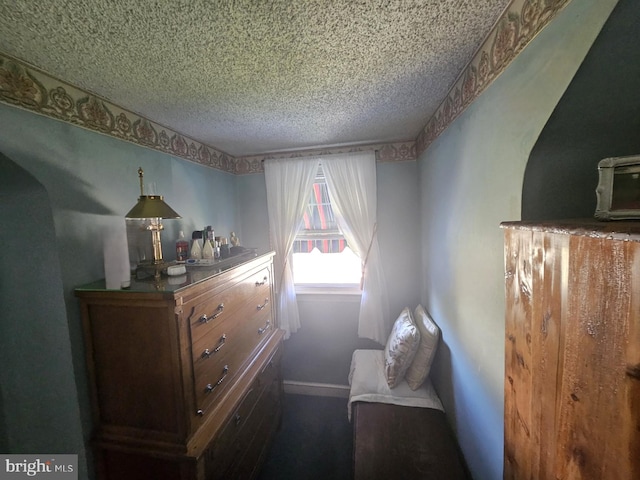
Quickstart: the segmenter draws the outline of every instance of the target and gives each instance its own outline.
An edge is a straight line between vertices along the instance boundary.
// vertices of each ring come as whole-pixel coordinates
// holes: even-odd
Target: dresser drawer
[[[219,479],[245,479],[254,478],[254,474],[260,458],[266,451],[274,434],[281,417],[281,409],[280,386],[277,381],[273,381],[267,385],[254,408],[245,426],[239,433],[235,442],[239,448],[235,453],[233,461],[228,463],[227,469]]]
[[[258,296],[264,298],[270,298],[271,292],[271,272],[270,267],[265,267],[259,271],[248,275],[244,278],[221,292],[205,297],[204,299],[200,298],[196,301],[185,304],[184,310],[188,316],[188,320],[190,327],[191,341],[195,342],[210,331],[212,327],[227,317],[231,316],[244,305],[251,297]]]
[[[274,381],[267,391],[264,393],[254,411],[255,421],[250,430],[246,431],[251,433],[244,439],[247,443],[244,446],[244,451],[241,457],[235,460],[222,478],[227,479],[244,479],[255,478],[259,465],[262,463],[270,445],[270,440],[274,435],[280,422],[281,414],[280,398],[278,393],[279,385]]]
[[[231,384],[237,373],[241,372],[257,346],[269,337],[271,333],[272,316],[269,304],[258,311],[255,301],[244,306],[240,311],[224,320],[194,345],[192,351],[196,405],[196,410],[200,410],[204,413],[214,400],[227,390],[227,385]]]
[[[272,358],[252,384],[250,388],[219,434],[205,453],[205,467],[207,480],[237,478],[250,478],[231,474],[248,462],[252,464],[244,466],[252,469],[256,467],[255,459],[247,458],[255,456],[255,444],[266,447],[270,438],[269,431],[265,426],[271,424],[280,417],[280,378],[279,371],[280,367],[281,349],[278,349]]]
[[[245,440],[242,434],[246,429],[244,427],[251,418],[251,414],[259,398],[261,392],[252,387],[247,393],[239,407],[236,409],[220,434],[213,443],[206,453],[206,461],[207,479],[225,478],[224,474],[243,452]]]

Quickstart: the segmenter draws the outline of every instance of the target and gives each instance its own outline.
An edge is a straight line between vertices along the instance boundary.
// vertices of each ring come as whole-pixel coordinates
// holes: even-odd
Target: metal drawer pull
[[[255,284],[257,286],[261,286],[266,284],[268,280],[268,278],[269,277],[265,276],[262,281],[256,281]]]
[[[214,353],[218,352],[224,345],[227,337],[226,338],[226,334],[223,334],[221,338],[220,337],[219,345],[214,349]]]
[[[265,300],[263,304],[262,305],[258,305],[257,308],[258,311],[264,309],[267,305],[269,303],[269,299],[267,298],[265,298]]]
[[[224,304],[222,303],[217,306],[216,313],[215,313],[210,317],[209,317],[205,314],[203,314],[200,318],[200,322],[203,323],[207,323],[211,320],[215,319],[216,318],[222,314],[224,309]]]
[[[223,374],[221,378],[214,384],[208,384],[205,388],[205,393],[211,393],[215,388],[221,384],[227,375],[229,370],[229,369],[228,365],[225,365],[223,369]]]
[[[241,414],[236,414],[234,418],[235,422],[235,425],[239,425],[240,424],[242,419],[240,415]]]
[[[265,326],[258,329],[258,334],[261,335],[270,328],[270,320],[267,320],[266,324],[265,322]]]
[[[217,353],[224,345],[226,340],[226,334],[223,334],[219,341],[219,342],[218,346],[213,349],[213,351],[208,350],[210,349],[205,349],[201,356],[203,358],[209,358],[213,353]]]

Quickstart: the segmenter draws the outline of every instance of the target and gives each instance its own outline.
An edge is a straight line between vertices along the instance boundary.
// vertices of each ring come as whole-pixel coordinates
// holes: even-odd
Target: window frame
[[[361,295],[360,282],[350,283],[345,282],[339,283],[296,283],[295,274],[294,262],[292,262],[292,270],[296,294],[324,294]],[[297,234],[293,243],[301,241],[344,241],[344,245],[343,249],[335,254],[340,254],[348,245],[344,235],[336,224],[335,228],[323,229],[316,229],[302,228]],[[314,199],[315,184],[323,183],[326,189],[326,178],[320,162],[305,211],[305,215],[309,211],[309,207]],[[331,206],[327,191],[327,202],[319,202],[315,199],[314,207],[318,208],[327,205]],[[295,252],[295,246],[291,254],[302,253],[306,253],[310,254],[314,247],[309,252]],[[324,255],[334,254],[333,252],[319,252]],[[331,209],[331,218],[333,218],[333,213]]]

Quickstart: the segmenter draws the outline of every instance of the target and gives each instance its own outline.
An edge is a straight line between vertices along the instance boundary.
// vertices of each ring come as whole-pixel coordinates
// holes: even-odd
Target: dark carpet
[[[340,398],[284,394],[282,426],[277,433],[264,465],[257,480],[348,480],[352,478],[352,451],[353,447],[352,426],[347,417],[347,398]]]

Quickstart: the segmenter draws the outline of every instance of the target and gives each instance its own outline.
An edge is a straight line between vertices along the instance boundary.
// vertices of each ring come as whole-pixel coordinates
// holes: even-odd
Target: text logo
[[[4,455],[0,454],[0,480],[25,479],[70,480],[78,480],[77,459],[77,455]]]

